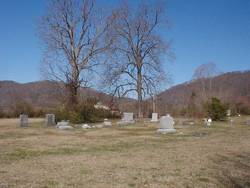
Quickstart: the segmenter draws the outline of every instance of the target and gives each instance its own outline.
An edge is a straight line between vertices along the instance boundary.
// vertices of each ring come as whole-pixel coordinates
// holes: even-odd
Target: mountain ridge
[[[174,113],[175,110],[180,111],[184,108],[187,108],[190,104],[191,96],[193,95],[195,99],[194,103],[198,104],[203,102],[213,96],[218,98],[225,102],[233,103],[235,104],[241,102],[250,107],[250,70],[245,71],[237,71],[225,73],[211,78],[192,80],[173,86],[158,94],[156,102],[157,106],[157,113],[163,114],[167,112]],[[29,103],[36,108],[52,108],[56,107],[65,95],[61,87],[57,87],[62,83],[48,80],[43,80],[24,83],[19,83],[15,81],[7,80],[0,81],[0,109],[11,109],[14,104],[16,103],[24,101]],[[94,97],[106,105],[110,103],[112,96],[106,93],[90,88],[81,88],[80,91],[82,97]],[[131,111],[136,113],[136,106],[135,99],[127,98],[120,99],[116,98],[115,99],[122,111]],[[150,106],[146,108],[144,114],[148,114],[150,110]],[[150,99],[146,101],[150,103]]]

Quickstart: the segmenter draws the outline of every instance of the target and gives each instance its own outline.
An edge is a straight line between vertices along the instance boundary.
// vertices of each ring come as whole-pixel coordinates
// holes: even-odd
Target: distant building
[[[99,109],[110,110],[110,108],[108,106],[104,105],[100,102],[99,102],[93,106],[95,107],[93,108]]]

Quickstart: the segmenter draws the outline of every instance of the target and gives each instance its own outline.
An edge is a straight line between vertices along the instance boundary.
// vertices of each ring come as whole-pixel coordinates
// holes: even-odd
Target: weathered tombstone
[[[158,122],[158,113],[152,113],[152,117],[151,122]]]
[[[123,116],[122,121],[129,122],[129,121],[133,121],[133,113],[123,113]]]
[[[62,129],[65,130],[70,129],[74,129],[72,128],[74,127],[70,126],[69,121],[60,121],[62,122],[58,122],[56,126],[58,129]]]
[[[227,117],[230,117],[231,115],[231,110],[229,108],[227,111]]]
[[[109,119],[104,119],[103,125],[105,126],[103,127],[112,127],[112,123],[109,121],[107,120]]]
[[[20,127],[28,127],[28,115],[22,114],[20,116]]]
[[[54,126],[56,124],[55,121],[55,115],[53,114],[46,114],[45,121],[45,127],[52,126]]]
[[[133,113],[129,113],[125,112],[124,111],[123,116],[120,122],[116,123],[119,125],[122,125],[131,124],[135,122],[133,118]]]
[[[176,132],[176,129],[174,129],[174,122],[173,118],[169,115],[165,116],[164,116],[160,118],[160,127],[157,131],[157,133],[165,134],[168,133],[172,133]]]

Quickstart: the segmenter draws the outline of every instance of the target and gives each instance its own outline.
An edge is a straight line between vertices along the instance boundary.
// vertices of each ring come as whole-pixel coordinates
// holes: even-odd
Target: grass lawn
[[[163,135],[156,134],[157,125],[148,123],[134,125],[122,128],[118,127],[86,130],[81,129],[67,130],[59,130],[53,127],[47,128],[42,127],[43,119],[30,119],[30,128],[18,128],[18,119],[0,119],[0,188],[11,187],[85,187],[101,188],[122,187],[150,187],[154,188],[167,187],[233,187],[250,187],[250,125],[243,124],[245,117],[234,118],[233,126],[226,122],[215,122],[211,128],[204,128],[202,122],[197,122],[193,125],[182,125],[179,120],[175,126],[177,132],[173,134]]]

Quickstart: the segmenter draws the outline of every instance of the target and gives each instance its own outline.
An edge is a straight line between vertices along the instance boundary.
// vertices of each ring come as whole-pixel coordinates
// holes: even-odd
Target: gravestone
[[[70,129],[74,129],[72,128],[74,127],[70,126],[69,121],[60,121],[62,122],[58,122],[56,126],[58,129],[62,129],[65,130]]]
[[[248,124],[246,125],[250,125],[250,119],[247,119],[246,123]]]
[[[83,124],[82,126],[81,124],[81,128],[86,129],[91,129],[92,127],[91,126],[87,124]]]
[[[152,117],[151,122],[158,122],[158,113],[152,113]]]
[[[123,125],[135,123],[134,119],[133,118],[133,113],[129,113],[125,112],[124,111],[123,116],[120,122],[116,123],[119,125]]]
[[[46,114],[45,121],[45,127],[52,126],[54,126],[56,124],[55,121],[55,115],[53,114]]]
[[[210,127],[212,123],[212,119],[210,118],[206,119],[205,117],[204,122],[204,126],[206,127]]]
[[[176,132],[176,129],[174,129],[174,122],[173,118],[169,115],[165,116],[164,116],[160,118],[160,127],[157,131],[157,133],[165,134],[169,133],[173,133]]]
[[[212,123],[212,119],[210,118],[207,119],[206,117],[204,120],[204,126],[206,127],[210,127]]]
[[[122,121],[128,122],[133,121],[133,113],[123,113],[123,116]]]
[[[103,125],[105,126],[103,127],[112,127],[112,123],[109,121],[107,120],[109,119],[104,119]]]
[[[22,114],[20,116],[20,127],[28,127],[28,115]]]
[[[210,127],[212,123],[212,119],[210,118],[208,118],[207,122],[207,126]]]

